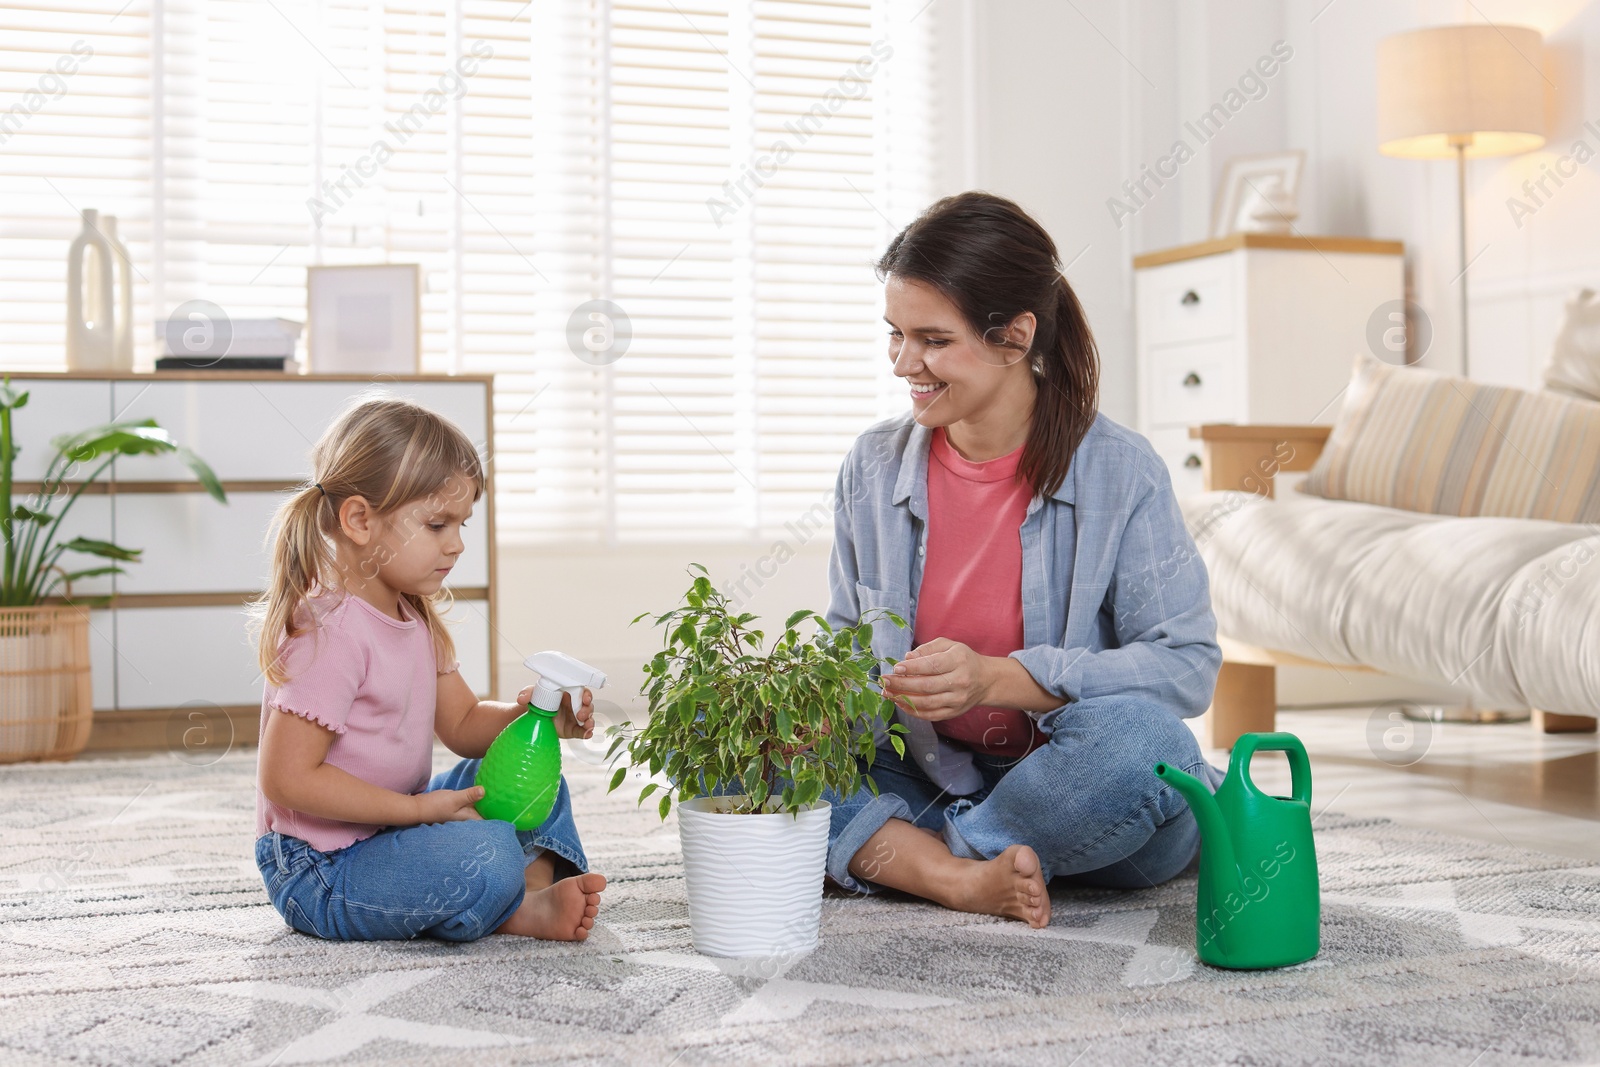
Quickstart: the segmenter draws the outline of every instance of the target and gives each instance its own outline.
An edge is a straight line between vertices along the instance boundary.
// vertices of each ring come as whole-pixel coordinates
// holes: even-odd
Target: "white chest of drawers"
[[[13,417],[18,443],[16,500],[37,489],[52,453],[50,438],[106,422],[151,418],[213,467],[229,497],[226,505],[211,498],[175,456],[121,457],[79,497],[63,524],[62,537],[89,536],[143,551],[139,561],[122,565],[128,572],[74,583],[74,596],[111,594],[110,607],[90,611],[91,674],[95,720],[89,749],[162,746],[198,724],[238,742],[254,742],[264,684],[246,628],[245,602],[264,589],[271,565],[264,541],[269,521],[284,492],[309,478],[311,447],[351,397],[374,384],[368,377],[237,372],[136,372],[119,374],[12,373],[13,385],[30,393],[29,404]],[[456,602],[447,616],[465,680],[482,698],[497,694],[494,583],[492,376],[387,376],[380,386],[387,392],[412,398],[452,419],[480,448],[488,484],[463,532],[466,548],[450,579]]]
[[[1203,488],[1199,443],[1188,438],[1188,426],[1209,422],[1292,424],[1332,424],[1356,354],[1368,347],[1369,322],[1399,308],[1404,295],[1402,243],[1352,238],[1235,234],[1225,238],[1141,255],[1134,259],[1137,340],[1138,426],[1167,464],[1179,495]]]

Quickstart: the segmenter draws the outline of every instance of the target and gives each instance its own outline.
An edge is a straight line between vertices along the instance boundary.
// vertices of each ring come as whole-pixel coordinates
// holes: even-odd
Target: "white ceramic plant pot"
[[[740,796],[697,797],[677,804],[693,945],[698,952],[719,957],[769,956],[809,951],[817,945],[831,810],[831,804],[819,800],[793,815],[781,811],[734,815],[730,810]]]

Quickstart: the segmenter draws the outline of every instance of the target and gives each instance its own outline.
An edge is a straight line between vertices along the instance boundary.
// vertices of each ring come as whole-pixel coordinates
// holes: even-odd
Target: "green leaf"
[[[784,625],[786,630],[794,627],[797,622],[809,616],[815,615],[815,613],[809,609],[801,609],[794,612],[789,616]]]
[[[903,758],[905,754],[905,748],[904,743],[899,735],[891,732],[889,736],[892,744],[898,756]]]
[[[28,398],[28,392],[19,392],[9,384],[9,375],[7,375],[4,384],[0,386],[0,408],[19,409],[25,406]]]
[[[625,778],[628,771],[628,767],[619,767],[612,779],[607,791],[608,793],[615,790],[622,782]]]
[[[660,818],[664,821],[668,814],[672,801],[671,793],[663,796],[658,808]]]
[[[186,446],[180,444],[175,447],[179,458],[195,475],[197,479],[212,497],[222,503],[227,503],[227,497],[221,483],[210,466],[205,463],[199,456]]]
[[[143,549],[126,549],[109,542],[80,537],[78,537],[58,547],[92,554],[106,558],[128,561],[138,561]]]
[[[179,447],[167,431],[159,427],[152,417],[135,422],[118,422],[101,425],[72,434],[62,435],[52,439],[51,445],[71,459],[82,463],[110,453],[124,455],[151,454],[175,451]]]
[[[641,792],[638,800],[636,806],[642,804],[643,800],[647,798],[660,787],[658,783],[653,782],[646,785]]]
[[[116,574],[129,573],[124,569],[113,565],[113,566],[98,567],[69,573],[61,576],[64,580],[71,581],[108,574]]]

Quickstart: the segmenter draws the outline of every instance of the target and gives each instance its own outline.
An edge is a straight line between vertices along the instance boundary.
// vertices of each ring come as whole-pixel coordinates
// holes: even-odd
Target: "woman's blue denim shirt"
[[[1011,653],[1043,688],[1064,698],[1061,708],[1029,714],[1046,735],[1067,703],[1107,694],[1143,696],[1186,718],[1202,714],[1211,700],[1222,658],[1210,603],[1208,573],[1183,522],[1166,467],[1145,438],[1099,414],[1081,443],[1059,488],[1047,498],[1034,494],[1021,526],[1024,647]],[[831,599],[826,618],[834,627],[853,625],[871,608],[888,608],[907,621],[905,629],[874,617],[872,645],[880,659],[902,659],[910,647],[927,540],[927,463],[932,432],[908,412],[872,425],[858,437],[841,466],[835,489],[835,535],[829,569]],[[956,795],[976,792],[983,783],[969,750],[939,737],[932,724],[895,709],[894,718],[905,725],[907,750],[935,784]],[[873,728],[878,743],[887,741],[883,722]]]

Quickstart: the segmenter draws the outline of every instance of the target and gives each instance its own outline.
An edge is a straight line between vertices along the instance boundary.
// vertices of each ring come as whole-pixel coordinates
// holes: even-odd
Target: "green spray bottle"
[[[532,830],[543,824],[553,808],[561,780],[561,749],[554,723],[563,691],[570,694],[574,713],[580,706],[584,687],[599,688],[605,685],[604,673],[559,651],[543,651],[527,658],[524,665],[540,674],[526,712],[503,729],[489,748],[480,765],[474,784],[483,786],[486,794],[474,806],[483,818],[512,822],[517,830]]]

